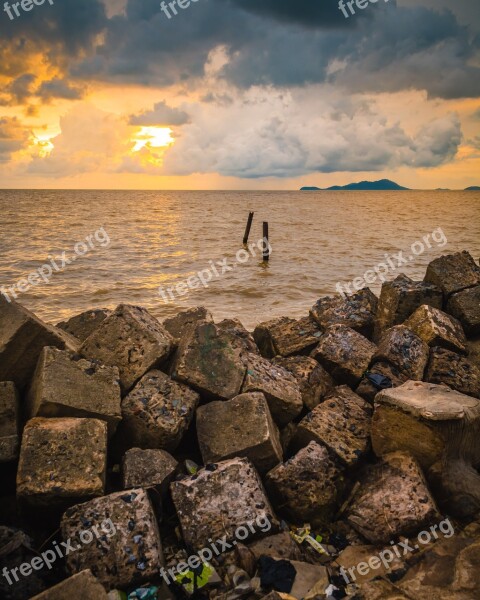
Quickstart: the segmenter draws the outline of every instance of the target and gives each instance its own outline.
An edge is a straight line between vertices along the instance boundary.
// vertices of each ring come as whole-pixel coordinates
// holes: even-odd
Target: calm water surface
[[[442,254],[467,249],[477,260],[480,255],[480,192],[474,192],[191,192],[80,191],[0,191],[0,285],[12,285],[48,261],[48,256],[72,255],[75,244],[104,226],[110,238],[110,246],[102,248],[97,242],[94,249],[52,277],[49,284],[43,283],[18,296],[19,301],[48,321],[54,323],[91,307],[114,307],[121,302],[144,305],[160,320],[186,307],[205,304],[217,318],[237,317],[250,329],[263,320],[282,315],[303,317],[319,296],[335,292],[335,282],[353,280],[383,260],[386,252],[392,254],[402,250],[408,256],[413,243],[440,227],[449,241],[443,248],[436,245],[401,269],[411,277],[422,278],[429,261]],[[262,221],[269,220],[273,252],[268,268],[262,265],[259,255],[213,281],[208,288],[193,289],[167,305],[159,295],[158,288],[174,286],[225,257],[232,262],[240,247],[249,210],[256,211],[250,240],[257,242],[262,236]],[[377,293],[381,286],[374,284],[371,288]]]

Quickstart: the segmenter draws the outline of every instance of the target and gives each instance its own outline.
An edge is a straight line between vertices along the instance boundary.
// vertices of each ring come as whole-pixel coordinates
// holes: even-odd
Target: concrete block
[[[321,364],[339,384],[344,383],[354,388],[360,381],[363,374],[368,368],[377,349],[375,345],[359,333],[344,325],[334,325],[329,328],[321,338],[317,347],[310,355]]]
[[[17,478],[17,496],[22,506],[32,509],[53,510],[63,509],[76,503],[97,496],[102,496],[105,491],[105,485],[107,450],[107,427],[104,421],[92,419],[74,419],[70,418],[54,419],[35,418],[29,421],[24,429]]]
[[[438,346],[458,352],[466,355],[466,338],[461,325],[457,319],[440,310],[424,305],[417,309],[413,315],[406,321],[404,325],[411,330],[427,344],[431,347]]]
[[[396,279],[390,282],[385,282],[382,286],[376,317],[375,316],[374,339],[377,341],[383,332],[393,326],[401,324],[413,314],[417,308],[423,305],[428,305],[441,310],[443,303],[443,295],[441,289],[431,283],[414,281],[401,273]]]
[[[325,330],[334,325],[343,325],[353,329],[366,337],[370,338],[373,334],[374,320],[377,311],[378,299],[368,287],[363,289],[351,295],[341,296],[329,296],[320,298],[312,308],[310,314],[319,324],[321,329]]]
[[[0,381],[13,381],[19,390],[23,391],[30,381],[42,350],[46,346],[53,346],[61,349],[78,350],[79,341],[63,331],[46,324],[29,311],[15,301],[10,302],[0,293]]]
[[[124,393],[128,392],[147,371],[159,367],[168,357],[172,349],[174,341],[172,337],[158,321],[144,309],[140,307],[122,304],[118,306],[116,310],[108,317],[102,323],[85,341],[81,347],[80,352],[84,357],[97,360],[108,366],[115,366],[119,367],[121,388]]]
[[[156,370],[152,370],[146,374],[129,394],[122,400],[122,408],[123,420],[120,427],[119,435],[128,446],[146,449],[163,449],[172,451],[176,449],[192,420],[199,401],[199,395],[187,386],[173,380],[163,372]]]
[[[244,457],[249,459],[260,473],[265,473],[279,463],[283,457],[278,430],[271,416],[265,396],[261,393],[248,393],[240,395],[229,401],[215,401],[197,408],[197,433],[204,464],[214,463],[234,457]]]
[[[116,493],[81,504],[68,509],[61,519],[61,534],[65,541],[69,539],[79,546],[77,551],[68,555],[66,559],[67,567],[70,573],[78,573],[88,568],[107,590],[114,588],[128,588],[158,578],[160,569],[163,563],[163,552],[156,519],[151,503],[145,490],[140,487],[130,490]],[[82,543],[82,532],[95,528],[105,532],[100,538],[89,544]]]
[[[342,386],[335,389],[328,398],[305,417],[299,424],[293,443],[295,447],[305,447],[312,441],[325,446],[346,465],[354,465],[369,448],[370,438],[371,415],[372,411],[371,406],[346,386]]]
[[[296,378],[287,370],[275,365],[260,356],[251,353],[247,355],[248,361],[248,367],[241,391],[245,393],[254,392],[260,392],[265,395],[273,418],[280,427],[287,424],[300,414],[303,407],[301,392]]]
[[[121,393],[119,381],[119,372],[117,368],[105,366],[95,361],[83,359],[77,354],[51,347],[47,347],[42,350],[27,397],[26,406],[28,417],[67,417],[94,418],[103,420],[107,423],[110,437],[114,433],[121,418]]]
[[[430,493],[419,465],[409,454],[398,452],[386,455],[380,463],[368,469],[360,489],[347,512],[348,522],[364,537],[373,544],[385,544],[398,537],[414,534],[439,521],[441,517]]]
[[[83,312],[57,324],[57,328],[62,329],[82,342],[86,340],[103,322],[108,317],[112,314],[112,311],[108,309],[95,309]]]
[[[271,359],[278,355],[284,357],[301,354],[309,354],[311,350],[315,347],[321,334],[320,327],[312,318],[308,317],[297,320],[286,317],[281,317],[260,324],[255,329],[253,335],[262,356]]]
[[[272,360],[273,364],[283,368],[292,373],[298,382],[304,406],[310,410],[322,402],[326,395],[332,391],[335,386],[334,381],[328,373],[317,361],[310,357],[300,356],[296,356],[286,358],[278,357]]]
[[[258,474],[248,459],[242,458],[235,458],[201,470],[196,475],[171,483],[171,490],[173,499],[181,525],[185,543],[197,550],[206,547],[209,543],[209,539],[217,540],[226,536],[227,540],[238,540],[238,527],[247,528],[241,531],[242,543],[275,532],[279,525],[264,490]]]
[[[277,466],[268,473],[265,480],[266,489],[275,506],[281,511],[285,511],[291,521],[298,524],[306,522],[316,525],[328,523],[333,517],[337,499],[342,486],[341,477],[341,470],[335,462],[331,460],[329,453],[325,447],[315,442],[312,442],[285,463]]]
[[[182,338],[172,363],[171,372],[173,379],[184,383],[201,393],[207,399],[231,399],[240,393],[246,369],[242,348],[238,348],[238,338],[230,333],[222,330],[214,323],[201,322]]]

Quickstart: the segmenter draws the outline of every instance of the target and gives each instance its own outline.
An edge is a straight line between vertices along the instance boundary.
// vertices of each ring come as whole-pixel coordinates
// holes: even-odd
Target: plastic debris
[[[298,528],[290,531],[290,535],[295,541],[301,545],[304,543],[306,543],[313,547],[319,554],[330,554],[325,545],[321,543],[323,541],[323,537],[320,535],[311,535],[311,528],[309,524],[305,524],[302,528]]]
[[[140,588],[130,593],[127,600],[157,600],[158,587],[153,586],[149,587]]]
[[[394,387],[391,379],[383,375],[379,374],[374,374],[366,371],[365,376],[378,390],[388,389]]]
[[[207,562],[205,562],[195,569],[190,569],[176,576],[176,582],[181,585],[188,594],[193,594],[210,583],[216,583],[220,581],[214,567]]]

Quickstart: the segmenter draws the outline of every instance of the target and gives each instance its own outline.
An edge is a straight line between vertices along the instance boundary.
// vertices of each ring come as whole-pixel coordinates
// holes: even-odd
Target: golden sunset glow
[[[132,140],[135,144],[132,150],[133,152],[137,152],[144,148],[159,148],[171,146],[175,141],[171,134],[173,133],[171,128],[165,127],[141,127],[140,131],[135,136]]]
[[[38,151],[38,156],[42,158],[48,157],[53,150],[54,149],[54,145],[51,140],[48,136],[39,136],[33,135],[32,139],[33,145],[37,147]]]

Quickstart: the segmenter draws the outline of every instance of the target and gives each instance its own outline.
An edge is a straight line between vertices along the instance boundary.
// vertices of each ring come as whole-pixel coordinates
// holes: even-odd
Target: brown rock
[[[73,419],[69,418],[53,419],[35,418],[28,422],[24,430],[17,476],[17,496],[22,505],[34,509],[61,509],[80,501],[103,495],[105,491],[107,440],[107,427],[104,421],[92,419]]]
[[[230,399],[239,394],[245,375],[246,367],[243,355],[244,351],[238,347],[238,338],[229,332],[222,331],[218,326],[212,323],[201,322],[186,334],[180,343],[172,365],[171,373],[173,378],[186,384],[200,392],[206,399]]]
[[[186,478],[171,484],[172,496],[182,528],[184,542],[199,550],[208,545],[210,539],[221,539],[224,535],[228,541],[234,540],[239,527],[246,527],[246,532],[242,530],[242,542],[259,537],[278,528],[278,522],[266,496],[259,476],[250,461],[244,458],[235,458],[218,464],[210,469],[202,469],[195,476]]]
[[[372,426],[372,442],[375,453],[380,456],[396,450],[406,451],[416,458],[423,468],[428,471],[428,477],[437,487],[436,496],[450,514],[459,514],[463,517],[475,515],[480,508],[480,477],[474,466],[480,464],[480,447],[477,442],[480,432],[480,400],[454,391],[447,387],[428,383],[409,381],[400,387],[383,391],[375,397],[375,410]]]
[[[127,392],[146,372],[159,366],[167,359],[172,349],[173,339],[160,323],[144,309],[140,307],[122,304],[109,316],[103,322],[83,344],[80,350],[81,354],[87,358],[98,360],[106,365],[118,367],[120,372],[120,381],[123,392]]]
[[[110,436],[114,433],[121,418],[121,394],[119,382],[119,372],[117,368],[104,366],[97,362],[84,359],[67,351],[63,351],[56,348],[47,347],[42,350],[27,398],[27,412],[30,419],[37,416],[46,417],[75,417],[96,418],[107,422]]]
[[[397,587],[405,591],[408,599],[421,600],[431,598],[437,600],[473,600],[479,596],[476,592],[480,589],[478,575],[478,568],[470,564],[469,557],[473,557],[478,550],[478,545],[472,540],[455,537],[441,539],[425,552],[421,561],[417,561],[409,570],[403,579],[396,583]],[[464,580],[462,574],[466,575]]]
[[[68,555],[66,559],[68,571],[76,573],[88,568],[107,589],[129,587],[157,578],[163,561],[162,548],[155,516],[151,503],[145,490],[137,488],[124,492],[119,492],[75,506],[67,510],[61,521],[61,531],[64,540],[72,540],[74,547],[79,546],[77,551]],[[84,543],[85,531],[91,533],[94,543]]]
[[[122,409],[123,419],[119,432],[119,436],[128,446],[146,449],[163,449],[172,451],[176,449],[192,420],[199,401],[199,395],[185,385],[172,380],[169,376],[159,370],[154,370],[147,373],[127,396],[122,400]]]
[[[94,310],[89,310],[73,317],[66,321],[63,321],[57,324],[58,328],[63,330],[82,342],[86,340],[103,322],[108,317],[112,314],[112,311],[107,309],[96,309]]]
[[[391,387],[398,387],[407,381],[408,377],[391,364],[384,362],[376,362],[369,370],[367,375],[362,379],[355,391],[359,396],[372,403],[380,390],[385,388],[377,386],[368,375],[373,376],[377,375],[388,378],[391,383]]]
[[[428,305],[440,309],[442,308],[443,298],[442,291],[434,285],[424,282],[418,282],[414,281],[401,273],[394,281],[383,283],[375,322],[374,339],[378,339],[384,331],[395,325],[401,324],[407,319],[422,305]]]
[[[316,320],[322,329],[324,330],[333,325],[344,325],[357,331],[366,337],[371,337],[373,332],[374,318],[377,311],[378,299],[369,288],[365,288],[352,295],[346,295],[345,298],[338,296],[329,296],[320,298],[310,311],[311,317]]]
[[[348,510],[348,521],[362,535],[373,544],[384,544],[400,535],[410,535],[439,520],[440,516],[428,489],[419,465],[411,456],[405,453],[397,452],[386,455],[381,463],[369,468],[359,492]]]
[[[164,327],[176,341],[178,343],[191,327],[195,327],[200,322],[204,321],[213,323],[213,317],[210,312],[205,307],[201,306],[188,309],[180,312],[173,317],[165,319],[163,322]]]
[[[272,498],[277,509],[285,511],[291,520],[302,526],[305,521],[315,525],[327,523],[332,517],[341,485],[340,470],[336,464],[332,461],[326,448],[316,442],[312,442],[285,463],[277,466],[267,474],[265,481],[266,488],[270,498]]]
[[[278,357],[271,362],[275,365],[282,367],[294,375],[298,382],[304,406],[310,410],[312,410],[324,399],[326,395],[332,391],[335,386],[334,381],[324,368],[313,358],[300,356],[286,358]]]
[[[28,384],[35,369],[41,350],[46,346],[52,346],[62,349],[78,350],[79,342],[65,332],[48,325],[39,319],[32,313],[13,300],[10,304],[0,293],[0,381],[13,381],[21,392]]]
[[[425,381],[437,384],[444,384],[457,391],[470,396],[480,398],[480,369],[464,357],[454,352],[438,347],[433,347],[430,352],[430,357],[425,377]]]
[[[14,382],[0,382],[0,464],[16,460],[18,458],[20,446],[19,421],[19,400],[16,388]]]
[[[200,407],[197,411],[197,434],[201,452],[205,464],[213,463],[236,457],[244,457],[249,459],[260,473],[266,472],[283,460],[283,453],[280,443],[278,430],[271,416],[265,396],[261,393],[249,393],[240,395],[229,401],[215,401]]]
[[[320,339],[319,344],[311,356],[319,362],[332,376],[339,383],[345,383],[354,388],[360,381],[363,374],[367,369],[376,351],[376,346],[363,336],[352,329],[343,325],[334,325],[328,329]]]
[[[398,325],[387,330],[380,339],[378,344],[378,348],[373,358],[373,362],[386,362],[391,364],[396,367],[410,379],[417,380],[422,380],[429,355],[429,347],[424,341],[409,329],[403,325]]]
[[[467,336],[472,337],[480,335],[480,285],[472,288],[459,292],[451,296],[447,304],[447,312],[456,317],[460,322]]]
[[[303,419],[300,423],[293,443],[295,447],[303,447],[314,441],[324,445],[346,465],[351,465],[357,462],[362,455],[367,451],[369,446],[371,414],[372,410],[369,404],[346,386],[342,386],[335,389],[330,396]]]
[[[292,538],[288,532],[282,531],[282,532],[254,541],[249,545],[249,549],[253,552],[257,560],[263,555],[265,555],[275,559],[302,560],[303,555],[301,550],[297,543]]]
[[[345,548],[336,559],[336,563],[342,568],[340,572],[345,583],[352,583],[359,584],[380,577],[384,577],[394,573],[398,573],[405,569],[405,564],[403,560],[397,556],[393,554],[393,559],[389,561],[392,551],[390,546],[381,551],[377,547],[370,545],[353,545]],[[385,562],[380,561],[379,554],[385,550],[390,552],[385,554]],[[368,570],[362,566],[362,563],[367,564]],[[356,568],[360,566],[360,571]]]
[[[5,527],[0,525],[0,540],[2,577],[0,577],[0,592],[2,600],[14,600],[26,598],[31,598],[45,589],[45,585],[42,580],[42,573],[31,568],[26,572],[30,571],[29,576],[23,576],[19,568],[24,564],[28,565],[34,559],[38,556],[37,552],[33,549],[34,544],[32,539],[24,532],[16,528]],[[2,521],[7,517],[2,510]],[[36,564],[38,568],[38,558]]]
[[[313,588],[318,584],[322,584],[319,587],[324,591],[329,585],[329,579],[327,570],[325,567],[304,562],[292,561],[292,564],[296,571],[296,574],[293,586],[290,592],[291,596],[299,600],[309,598]]]
[[[468,252],[462,252],[443,256],[434,260],[428,265],[425,277],[425,281],[433,284],[440,288],[447,297],[453,294],[472,287],[480,285],[480,268],[476,265],[474,260]]]
[[[279,426],[283,426],[287,424],[300,414],[303,407],[302,398],[297,380],[289,371],[273,364],[269,361],[257,355],[251,353],[247,355],[248,359],[248,366],[246,376],[242,388],[242,393],[255,392],[260,392],[264,394],[267,400],[273,418]]]
[[[87,569],[63,581],[55,586],[36,596],[30,600],[70,600],[77,598],[84,600],[108,600],[108,595],[105,589],[95,576]]]
[[[122,478],[123,488],[127,489],[139,487],[146,488],[155,487],[164,490],[169,484],[174,475],[178,462],[167,452],[160,449],[149,449],[145,450],[136,448],[127,451],[124,456],[122,462]]]
[[[426,343],[430,346],[438,346],[465,354],[466,354],[466,338],[461,325],[458,320],[438,309],[423,305],[417,309],[413,315],[403,324],[411,330]]]
[[[217,324],[218,329],[222,332],[229,334],[231,342],[235,348],[237,348],[243,352],[258,354],[260,353],[253,336],[243,325],[238,319],[226,319]]]
[[[253,335],[262,356],[271,359],[278,355],[285,357],[298,354],[308,354],[317,345],[321,332],[317,323],[309,317],[297,320],[286,317],[281,317],[260,324],[255,329]]]

